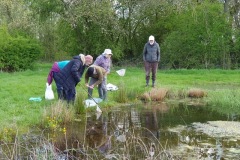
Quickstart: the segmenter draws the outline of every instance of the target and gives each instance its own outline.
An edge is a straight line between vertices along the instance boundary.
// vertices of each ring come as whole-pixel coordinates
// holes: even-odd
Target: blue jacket
[[[154,45],[152,45],[148,42],[145,44],[143,52],[143,60],[149,62],[159,62],[160,60],[160,49],[159,45],[156,41],[152,44]]]
[[[64,89],[68,90],[69,89],[74,89],[77,84],[79,83],[85,69],[85,64],[84,66],[82,60],[81,62],[80,56],[74,56],[73,58],[61,71],[57,73],[55,77],[58,83],[62,85]]]

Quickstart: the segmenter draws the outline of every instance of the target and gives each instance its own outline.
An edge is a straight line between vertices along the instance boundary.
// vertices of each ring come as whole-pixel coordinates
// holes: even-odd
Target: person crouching
[[[104,77],[106,76],[107,72],[104,68],[99,66],[93,65],[91,65],[87,70],[85,74],[85,81],[86,85],[88,88],[88,97],[89,99],[92,98],[93,88],[96,86],[98,86],[98,91],[102,91],[98,93],[103,93],[101,97],[101,95],[99,95],[99,98],[106,100],[107,94],[107,89],[105,79]],[[88,82],[90,77],[91,77],[89,84]]]

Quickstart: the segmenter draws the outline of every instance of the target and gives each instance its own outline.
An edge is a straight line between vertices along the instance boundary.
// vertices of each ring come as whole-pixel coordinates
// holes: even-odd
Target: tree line
[[[105,48],[110,48],[113,52],[113,61],[117,64],[123,65],[128,64],[136,65],[142,62],[142,53],[144,44],[147,42],[150,35],[154,35],[161,48],[161,60],[160,67],[167,69],[176,69],[183,68],[190,69],[195,68],[202,69],[218,68],[227,69],[238,69],[240,62],[239,16],[240,4],[239,0],[135,0],[43,0],[39,1],[33,0],[1,0],[0,7],[0,35],[11,35],[11,40],[24,38],[35,44],[31,46],[39,45],[39,51],[32,49],[26,52],[34,51],[30,57],[38,58],[45,61],[51,61],[68,59],[72,56],[80,53],[93,55],[95,57],[103,52]],[[0,49],[0,68],[4,68],[6,61],[6,56],[11,55],[8,49]],[[0,40],[0,46],[7,46],[3,36]],[[39,56],[32,56],[37,53]],[[19,43],[25,45],[28,43]],[[15,53],[20,51],[14,50]]]

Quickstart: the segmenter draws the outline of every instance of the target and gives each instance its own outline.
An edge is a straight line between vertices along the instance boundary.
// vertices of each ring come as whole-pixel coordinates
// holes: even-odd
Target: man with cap
[[[152,73],[152,87],[155,87],[155,83],[157,70],[158,68],[158,64],[160,61],[160,49],[159,45],[155,40],[154,36],[150,35],[152,36],[149,36],[149,40],[145,45],[143,51],[143,58],[145,70],[146,87],[147,86],[149,86],[150,74],[151,71]]]
[[[67,100],[68,104],[70,102],[74,102],[76,93],[76,89],[75,88],[76,86],[80,81],[85,69],[85,67],[91,65],[93,60],[93,57],[90,55],[84,56],[86,55],[80,54],[78,55],[73,57],[73,59],[69,62],[67,64],[61,71],[56,74],[55,78],[56,80],[63,88],[64,95],[63,99]]]
[[[97,66],[99,66],[105,69],[106,70],[106,74],[104,76],[103,80],[102,85],[106,86],[107,84],[107,74],[111,73],[110,72],[111,59],[112,53],[111,49],[105,49],[103,53],[97,57],[94,63],[93,64]],[[107,90],[103,89],[102,87],[98,87],[99,98],[104,99],[102,100],[107,100]],[[93,89],[91,88],[92,87],[88,87],[88,93],[91,97],[92,95]],[[92,79],[91,77],[89,84],[89,85],[90,86],[90,84],[93,84]]]
[[[86,86],[90,88],[91,89],[92,89],[96,86],[98,86],[98,90],[102,90],[104,91],[102,97],[106,97],[107,89],[105,81],[105,78],[104,78],[107,73],[107,71],[103,68],[99,66],[94,65],[90,65],[92,66],[88,67],[87,71],[85,73],[85,80]],[[91,97],[92,99],[92,95],[88,95],[89,100]],[[91,78],[91,80],[89,84],[88,83],[90,76]],[[99,96],[101,96],[100,94]]]

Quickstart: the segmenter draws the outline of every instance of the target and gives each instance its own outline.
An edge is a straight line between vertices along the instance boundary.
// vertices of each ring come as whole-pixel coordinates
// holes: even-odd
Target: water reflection
[[[151,103],[140,106],[138,105],[132,105],[114,108],[110,112],[106,112],[83,116],[71,124],[66,125],[66,134],[59,132],[43,132],[47,140],[43,141],[39,138],[31,139],[31,144],[35,139],[37,144],[41,144],[41,140],[43,145],[42,147],[34,146],[35,150],[30,153],[50,153],[59,159],[143,159],[147,160],[154,159],[180,159],[221,160],[232,160],[239,159],[240,151],[240,128],[239,115],[235,114],[227,115],[220,114],[210,110],[210,108],[205,106],[183,105],[168,105],[165,103]],[[17,149],[22,152],[17,155],[23,155],[23,150]],[[4,152],[3,146],[0,151]],[[27,156],[30,160],[33,157]],[[23,156],[17,159],[24,159]],[[28,136],[25,136],[25,141]]]
[[[211,111],[206,106],[190,106],[182,105],[175,107],[171,107],[164,103],[157,103],[155,104],[147,104],[143,106],[128,106],[114,109],[108,113],[103,113],[98,120],[97,124],[101,126],[92,127],[88,125],[90,129],[96,129],[99,133],[95,139],[92,135],[87,135],[88,143],[93,147],[99,148],[99,144],[106,144],[107,149],[111,148],[109,137],[111,137],[114,146],[115,141],[123,142],[127,141],[128,135],[133,135],[140,136],[147,139],[151,142],[159,142],[162,144],[162,148],[170,151],[171,153],[183,158],[190,159],[202,159],[206,158],[211,159],[238,159],[240,151],[240,134],[235,137],[228,138],[226,137],[214,137],[196,129],[193,125],[196,122],[203,124],[205,124],[209,121],[227,121],[232,120],[239,121],[239,115],[224,115]],[[88,124],[96,123],[95,116],[93,116],[88,118]],[[108,151],[101,150],[105,153]],[[106,138],[99,138],[104,137]]]

